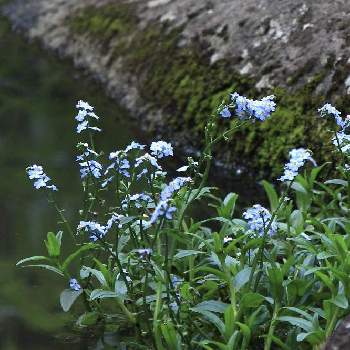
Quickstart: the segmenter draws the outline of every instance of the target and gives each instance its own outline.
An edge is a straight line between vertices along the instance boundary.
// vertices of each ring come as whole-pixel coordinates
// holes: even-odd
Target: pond
[[[0,165],[1,172],[0,191],[0,234],[1,240],[0,251],[0,328],[1,332],[0,349],[47,349],[49,343],[51,349],[66,349],[67,345],[60,340],[51,338],[46,334],[62,334],[62,328],[69,318],[62,313],[59,304],[59,291],[65,288],[66,281],[57,281],[56,277],[45,271],[35,272],[14,267],[19,259],[32,255],[41,255],[45,253],[43,240],[48,231],[55,229],[56,214],[48,205],[43,193],[35,192],[25,173],[25,167],[34,163],[43,165],[65,195],[59,194],[59,199],[67,211],[68,217],[72,217],[78,208],[80,196],[79,170],[74,163],[77,138],[75,132],[75,105],[77,100],[82,99],[86,100],[96,107],[97,113],[102,116],[100,124],[104,132],[99,144],[100,148],[112,151],[125,146],[131,139],[144,140],[136,124],[131,121],[127,113],[104,95],[100,86],[84,77],[67,62],[58,61],[34,44],[29,45],[18,35],[11,32],[9,25],[4,19],[0,19]],[[74,344],[70,344],[70,349],[75,349]],[[76,348],[87,348],[80,344]]]

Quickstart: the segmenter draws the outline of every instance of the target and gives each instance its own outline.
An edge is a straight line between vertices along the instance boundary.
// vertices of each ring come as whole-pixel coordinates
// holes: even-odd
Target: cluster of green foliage
[[[111,60],[122,57],[124,68],[138,77],[137,85],[142,97],[156,109],[161,109],[163,117],[162,133],[181,135],[184,144],[194,146],[198,148],[202,146],[201,133],[205,125],[205,116],[212,112],[229,90],[258,97],[259,93],[254,89],[254,80],[240,74],[233,70],[229,60],[224,58],[210,65],[210,52],[200,42],[185,46],[181,45],[181,28],[171,28],[165,23],[151,23],[146,28],[138,29],[138,20],[132,5],[122,3],[117,5],[111,4],[99,7],[88,7],[68,19],[73,33],[90,37],[101,50],[108,49],[112,51]],[[311,82],[291,93],[282,87],[268,92],[276,94],[279,105],[276,115],[264,125],[250,125],[242,128],[233,143],[226,146],[220,153],[221,160],[228,164],[238,165],[260,176],[271,178],[280,172],[289,147],[301,145],[320,150],[316,153],[316,159],[321,162],[334,160],[324,145],[329,139],[324,122],[317,119],[315,115],[316,108],[323,103],[324,97],[315,95],[315,89],[329,67],[327,65]],[[288,83],[292,86],[302,72],[288,79]],[[336,102],[344,108],[345,99]],[[149,127],[156,129],[158,124]],[[283,123],[275,122],[283,119]],[[245,159],[244,165],[241,158]]]
[[[50,201],[57,210],[64,229],[56,234],[49,232],[45,241],[47,256],[35,256],[21,260],[18,265],[45,268],[68,281],[79,274],[72,287],[61,292],[60,302],[64,311],[69,311],[74,303],[78,314],[76,326],[82,329],[91,329],[100,335],[103,344],[117,347],[126,346],[133,349],[179,350],[184,349],[230,350],[237,349],[311,349],[318,350],[349,310],[350,280],[350,221],[348,217],[350,205],[350,172],[345,163],[347,155],[342,152],[350,145],[338,143],[338,149],[344,162],[337,170],[339,177],[324,181],[319,180],[320,173],[326,171],[330,164],[314,168],[286,183],[281,196],[269,182],[263,182],[270,204],[271,217],[264,223],[263,232],[255,232],[236,210],[237,195],[231,192],[223,199],[217,197],[216,190],[206,185],[215,146],[232,139],[239,128],[247,122],[235,118],[223,133],[217,114],[213,114],[206,122],[204,149],[197,162],[190,158],[186,170],[192,177],[169,195],[163,212],[159,211],[167,185],[165,173],[157,173],[152,162],[146,163],[146,180],[139,180],[137,175],[141,169],[136,164],[141,150],[121,151],[117,155],[131,164],[129,176],[125,177],[118,171],[108,188],[102,185],[102,179],[91,171],[82,183],[84,202],[79,212],[80,220],[92,220],[95,228],[97,220],[104,222],[113,213],[122,214],[117,224],[104,235],[99,235],[93,227],[87,231],[78,228],[77,235],[50,193]],[[197,218],[190,215],[190,209],[198,204],[212,207],[214,214],[207,218]],[[140,191],[149,194],[150,201],[132,205],[129,197]],[[62,250],[64,241],[71,245],[71,254],[65,255]],[[82,139],[93,149],[91,133]],[[145,222],[158,211],[158,217],[149,225]],[[270,227],[277,224],[277,231],[271,235]],[[86,237],[87,233],[96,238],[89,242]],[[93,153],[101,160],[104,153]],[[111,331],[118,335],[114,338],[110,336]],[[66,233],[71,233],[71,243]]]

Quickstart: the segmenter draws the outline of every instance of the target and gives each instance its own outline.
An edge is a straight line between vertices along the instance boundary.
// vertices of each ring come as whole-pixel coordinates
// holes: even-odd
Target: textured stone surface
[[[308,65],[310,66],[306,74],[301,77],[301,83],[306,81],[321,69],[330,57],[335,57],[337,61],[350,59],[349,39],[350,35],[350,8],[347,0],[320,1],[284,0],[201,0],[171,0],[128,0],[137,4],[139,17],[141,17],[140,28],[153,21],[167,21],[173,26],[184,26],[183,35],[183,45],[199,38],[209,43],[213,61],[223,57],[229,57],[238,71],[257,77],[257,83],[259,87],[283,85],[289,76]],[[66,50],[68,30],[61,25],[64,19],[76,9],[94,4],[100,6],[106,3],[119,3],[115,0],[16,0],[6,9],[12,20],[17,26],[26,30],[29,37],[42,37],[45,44],[55,49]],[[344,80],[343,91],[347,92]]]
[[[329,99],[333,96],[345,96],[349,93],[350,57],[350,8],[348,0],[320,0],[316,1],[286,0],[125,0],[11,0],[3,12],[9,17],[15,28],[23,31],[28,38],[41,40],[46,47],[54,50],[63,56],[72,58],[77,66],[83,68],[103,83],[109,94],[130,110],[133,115],[140,118],[140,126],[146,129],[155,124],[161,132],[168,123],[169,110],[165,114],[162,107],[140,97],[139,81],[143,78],[134,74],[123,66],[123,58],[117,56],[118,38],[110,40],[107,48],[87,35],[73,35],[67,24],[67,19],[73,16],[82,9],[92,5],[99,7],[109,4],[119,5],[126,2],[131,5],[138,18],[137,26],[140,33],[155,23],[164,23],[166,28],[179,28],[181,33],[178,48],[189,47],[197,44],[208,58],[208,67],[224,59],[236,72],[249,78],[255,88],[263,93],[270,88],[278,86],[293,90],[299,89],[318,75],[317,83],[311,92]],[[260,136],[260,129],[248,139],[256,145],[250,151],[249,158],[259,168],[266,166],[263,157],[270,162],[265,169],[284,161],[287,152],[286,147],[309,146],[308,141],[321,143],[318,136],[315,141],[307,134],[313,130],[315,126],[305,126],[309,129],[305,135],[301,132],[293,139],[292,132],[274,144]],[[181,140],[182,144],[190,144],[193,138],[185,129],[181,137],[175,137],[173,141]],[[222,161],[233,164],[232,157],[226,157],[226,151],[222,151],[225,155]],[[291,119],[303,112],[296,109]],[[281,132],[277,131],[273,138],[277,140]],[[274,152],[273,159],[265,154]],[[190,123],[197,123],[197,115]]]

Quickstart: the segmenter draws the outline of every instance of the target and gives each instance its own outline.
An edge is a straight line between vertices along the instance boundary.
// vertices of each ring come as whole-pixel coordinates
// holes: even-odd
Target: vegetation
[[[82,183],[83,203],[76,223],[69,222],[55,199],[56,187],[41,166],[34,165],[26,169],[36,188],[44,191],[58,214],[62,230],[57,233],[48,232],[46,241],[47,255],[23,259],[17,264],[47,269],[66,281],[68,288],[62,291],[60,298],[62,309],[67,312],[74,306],[77,317],[76,328],[93,330],[100,335],[102,343],[113,347],[126,346],[131,349],[265,349],[318,349],[349,309],[350,267],[349,253],[350,245],[348,212],[350,207],[350,173],[348,163],[350,136],[346,134],[349,123],[333,106],[327,105],[320,109],[321,117],[330,119],[334,127],[333,135],[334,152],[338,152],[343,164],[337,168],[338,177],[323,181],[319,180],[320,173],[329,171],[330,163],[317,167],[308,149],[293,149],[280,179],[283,191],[280,195],[269,182],[263,182],[270,204],[270,210],[255,204],[241,215],[235,211],[237,195],[231,192],[223,199],[216,197],[216,189],[206,186],[214,149],[233,139],[241,127],[253,121],[264,124],[276,107],[272,96],[256,102],[234,93],[226,104],[222,103],[206,122],[203,151],[198,159],[191,159],[177,171],[188,176],[179,176],[169,182],[159,163],[173,155],[172,146],[164,141],[153,142],[147,154],[146,146],[133,142],[123,150],[110,153],[108,159],[94,148],[93,134],[101,130],[95,125],[97,117],[90,104],[78,101],[77,131],[80,136],[78,161]],[[207,217],[194,217],[191,210],[199,205],[211,206],[214,214]],[[302,175],[299,170],[307,163],[314,166]],[[117,338],[105,337],[105,332],[118,334]],[[62,252],[71,249],[68,255]]]

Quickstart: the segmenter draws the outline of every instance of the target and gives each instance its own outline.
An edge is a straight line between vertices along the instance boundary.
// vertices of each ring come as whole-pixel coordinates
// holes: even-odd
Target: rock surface
[[[138,19],[137,24],[138,31],[142,32],[155,23],[163,23],[167,29],[177,28],[179,32],[178,48],[200,45],[202,51],[208,58],[208,69],[216,63],[224,60],[241,76],[247,76],[256,91],[263,93],[273,87],[282,87],[292,91],[304,86],[322,72],[312,92],[330,99],[334,96],[346,96],[350,91],[350,9],[348,0],[318,1],[284,0],[125,0],[13,0],[5,6],[3,11],[17,29],[22,30],[29,39],[38,39],[48,48],[54,50],[63,56],[72,58],[77,66],[83,68],[103,83],[110,95],[115,98],[133,114],[140,118],[140,125],[146,129],[155,125],[162,131],[167,119],[161,104],[154,104],[152,99],[146,99],[140,94],[139,81],[141,77],[129,70],[124,69],[123,58],[115,54],[118,44],[118,39],[109,41],[107,49],[87,35],[75,35],[67,24],[67,20],[84,9],[93,6],[100,9],[108,3],[116,7],[125,3],[131,6]],[[291,144],[293,146],[304,145],[304,133],[300,132],[296,140],[280,139],[284,146]],[[286,156],[286,149],[279,147],[278,154],[272,161]],[[180,130],[181,137],[176,140],[192,139],[184,130]],[[276,153],[276,146],[268,144],[263,147],[265,153],[270,152],[272,147]],[[258,152],[253,147],[250,152]],[[261,159],[261,155],[257,154],[257,159]],[[226,160],[233,161],[229,156]]]
[[[331,2],[324,0],[315,2],[299,0],[219,0],[178,0],[174,1],[166,0],[129,0],[129,2],[137,5],[138,14],[141,20],[139,26],[143,28],[153,21],[167,22],[176,27],[183,26],[183,46],[199,38],[209,44],[212,62],[224,57],[228,57],[236,69],[243,74],[248,74],[256,78],[258,88],[285,85],[288,77],[308,67],[300,82],[305,82],[321,69],[329,59],[335,57],[336,62],[350,60],[350,49],[349,45],[350,35],[350,8],[347,0],[335,0]],[[15,0],[6,8],[5,13],[9,16],[16,27],[25,30],[29,38],[41,38],[47,47],[58,50],[64,54],[77,56],[79,51],[68,48],[71,40],[68,28],[64,24],[65,19],[78,9],[91,5],[102,6],[107,3],[119,3],[115,0]],[[88,66],[94,62],[85,53],[81,60]],[[346,93],[349,85],[347,78],[339,89]],[[328,82],[319,89],[326,92],[330,87]],[[90,67],[95,73],[96,68]]]

